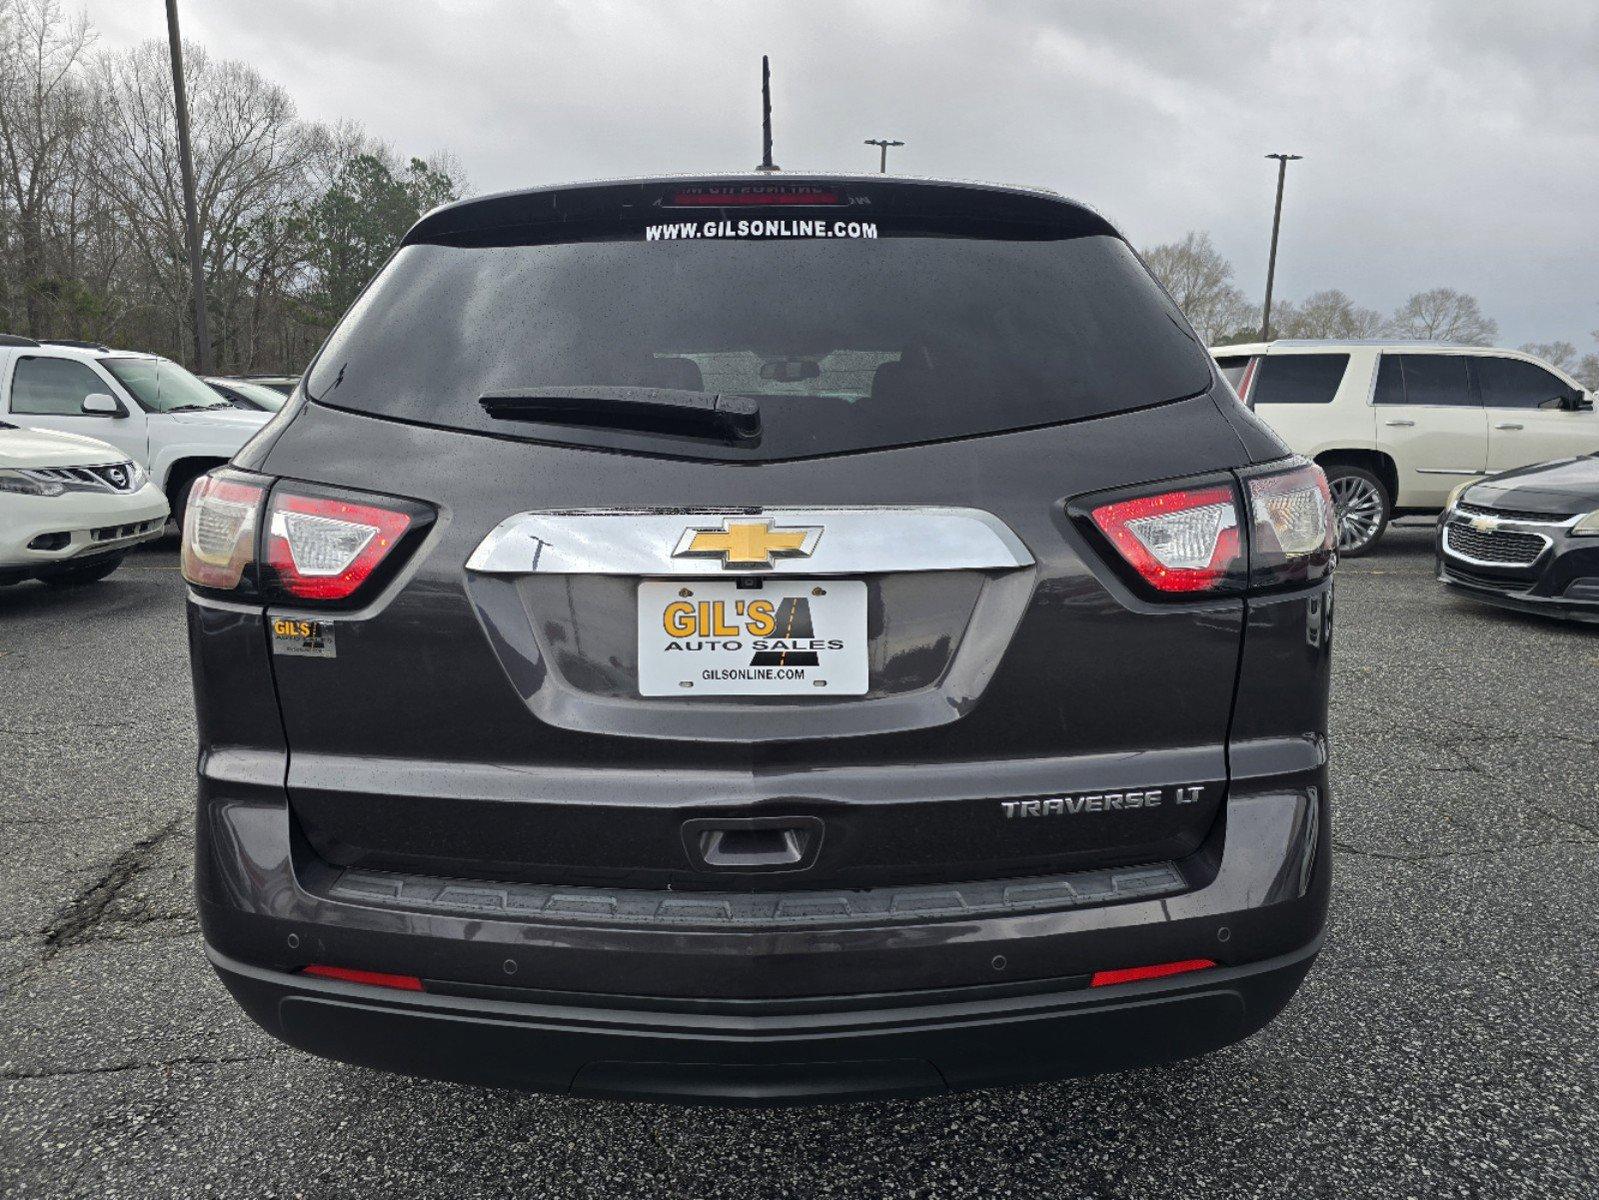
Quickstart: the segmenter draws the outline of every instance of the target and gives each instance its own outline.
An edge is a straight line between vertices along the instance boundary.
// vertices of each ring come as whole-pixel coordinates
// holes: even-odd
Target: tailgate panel
[[[801,888],[843,883],[957,880],[1169,859],[1194,849],[1208,832],[1225,789],[1225,747],[1242,633],[1241,600],[1156,605],[1132,596],[1064,514],[1064,498],[1131,483],[1243,465],[1242,446],[1207,395],[1142,411],[1020,433],[760,467],[651,459],[410,426],[312,405],[285,430],[260,468],[283,477],[405,495],[436,506],[440,519],[413,562],[365,610],[336,616],[336,658],[272,658],[290,752],[289,793],[299,824],[323,856],[341,864],[528,881]],[[675,518],[773,507],[978,509],[1010,531],[1033,561],[1023,567],[867,573],[871,681],[866,695],[821,701],[805,697],[641,698],[635,690],[638,574],[478,573],[466,562],[508,516],[557,509],[675,509]],[[744,876],[694,861],[682,837],[686,819],[817,816],[826,828],[813,866]],[[1195,803],[1050,811],[1043,802],[1126,790],[1200,788]],[[1040,817],[1006,817],[1002,801],[1038,799]]]

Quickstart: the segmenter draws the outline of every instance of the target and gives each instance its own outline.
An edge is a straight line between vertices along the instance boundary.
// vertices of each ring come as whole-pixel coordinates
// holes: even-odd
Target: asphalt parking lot
[[[1599,631],[1482,609],[1446,594],[1432,581],[1429,530],[1398,529],[1374,556],[1340,567],[1333,717],[1336,878],[1330,941],[1303,990],[1280,1020],[1250,1041],[1197,1062],[1095,1079],[911,1102],[762,1112],[667,1108],[528,1096],[404,1079],[316,1060],[280,1046],[245,1021],[204,962],[190,895],[193,726],[175,538],[138,554],[104,585],[65,594],[30,584],[0,590],[0,1188],[4,1196],[982,1196],[1599,1196]]]

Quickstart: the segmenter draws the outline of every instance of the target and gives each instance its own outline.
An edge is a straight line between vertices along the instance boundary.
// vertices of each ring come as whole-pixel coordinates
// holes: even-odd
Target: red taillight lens
[[[185,514],[180,558],[183,577],[194,586],[227,591],[236,588],[254,557],[256,533],[264,487],[210,474],[198,478],[193,484]]]
[[[411,517],[404,511],[335,498],[297,494],[280,486],[273,494],[268,521],[264,558],[275,573],[275,585],[288,596],[303,600],[340,600],[349,597],[369,578],[411,526]]]
[[[1236,390],[1239,399],[1247,405],[1250,391],[1259,361],[1259,357],[1251,357],[1247,363]]]
[[[303,969],[303,974],[345,982],[410,991],[425,991],[422,980],[415,976],[363,970],[319,964],[312,964]]]
[[[1192,593],[1219,590],[1237,581],[1244,565],[1235,492],[1229,485],[1176,490],[1105,504],[1091,510],[1094,523],[1147,584],[1168,593]]]
[[[1215,967],[1217,963],[1208,959],[1190,959],[1147,966],[1098,971],[1093,974],[1090,983],[1091,988],[1153,979]]]
[[[1320,579],[1330,570],[1336,544],[1336,519],[1325,475],[1319,466],[1307,462],[1291,470],[1252,477],[1245,480],[1251,518],[1251,585],[1264,586]]]

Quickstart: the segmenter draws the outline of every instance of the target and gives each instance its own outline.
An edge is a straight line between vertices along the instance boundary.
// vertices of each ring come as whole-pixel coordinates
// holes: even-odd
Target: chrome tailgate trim
[[[1031,566],[1035,559],[1014,532],[994,515],[970,507],[904,507],[591,510],[524,512],[505,519],[483,539],[466,561],[467,570],[490,575],[571,574],[638,576],[775,575],[823,576],[895,572],[1016,569]],[[774,555],[768,564],[729,563],[687,550],[695,531],[712,531],[743,521],[767,523],[772,531],[806,530],[805,545],[790,556]]]

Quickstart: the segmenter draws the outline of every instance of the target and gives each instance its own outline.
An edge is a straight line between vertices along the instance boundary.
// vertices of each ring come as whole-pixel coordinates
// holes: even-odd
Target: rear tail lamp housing
[[[1092,510],[1092,521],[1146,586],[1158,592],[1182,594],[1235,591],[1242,587],[1245,561],[1235,489],[1230,481],[1207,486],[1181,487],[1096,505]]]
[[[206,591],[255,593],[257,583],[254,572],[258,530],[263,502],[267,494],[267,480],[224,469],[201,476],[193,482],[185,512],[181,539],[180,564],[183,577],[193,586]]]
[[[1321,468],[1297,458],[1235,475],[1220,474],[1141,487],[1078,499],[1067,510],[1113,552],[1106,557],[1142,595],[1162,599],[1218,597],[1313,582],[1327,576],[1335,557],[1335,528],[1332,503]]]
[[[1304,460],[1296,460],[1286,470],[1276,466],[1242,477],[1250,514],[1250,587],[1264,588],[1316,581],[1326,576],[1334,564],[1336,552],[1336,516],[1326,477],[1321,467]]]
[[[354,607],[366,602],[401,567],[436,518],[432,507],[411,500],[260,477],[226,468],[201,478],[195,485],[184,520],[182,566],[185,579],[198,590],[232,598],[305,607]]]

